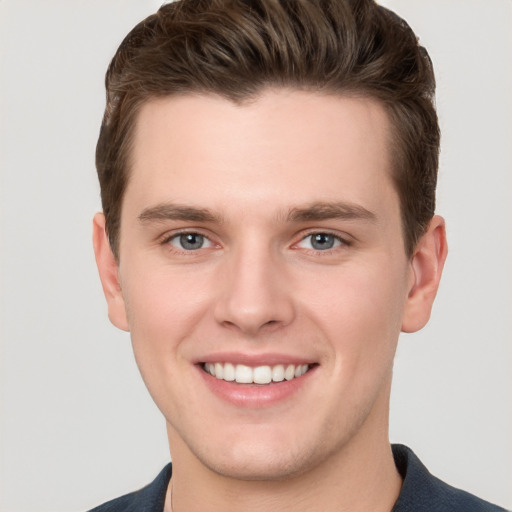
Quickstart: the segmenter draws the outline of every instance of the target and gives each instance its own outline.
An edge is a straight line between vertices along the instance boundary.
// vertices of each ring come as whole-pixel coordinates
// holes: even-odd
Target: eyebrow
[[[300,208],[294,208],[290,209],[287,216],[288,221],[295,222],[315,221],[332,219],[351,220],[360,220],[374,222],[377,220],[376,214],[359,205],[343,202],[317,202]]]
[[[372,222],[376,222],[376,215],[362,206],[350,203],[342,202],[315,202],[303,207],[297,207],[289,209],[285,217],[286,222],[301,222],[325,220],[330,219],[353,220],[360,220]],[[221,223],[221,217],[213,213],[209,209],[169,203],[164,203],[151,207],[145,208],[137,218],[143,223],[154,221],[177,220],[183,221]]]
[[[207,209],[168,203],[163,203],[153,207],[145,208],[137,218],[143,223],[153,221],[176,220],[196,222],[220,222],[220,218]]]

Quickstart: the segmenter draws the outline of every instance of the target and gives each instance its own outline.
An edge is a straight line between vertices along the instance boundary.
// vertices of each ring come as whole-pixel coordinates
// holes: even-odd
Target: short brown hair
[[[109,240],[115,256],[119,258],[119,236],[122,201],[129,177],[131,143],[139,107],[150,98],[189,93],[214,93],[238,103],[251,98],[267,87],[286,87],[323,93],[367,95],[378,100],[385,106],[393,126],[392,143],[393,179],[400,201],[406,254],[410,256],[434,214],[440,135],[434,103],[435,83],[432,65],[427,53],[405,21],[372,0],[180,0],[163,6],[135,27],[122,42],[109,66],[106,76],[107,102],[96,151],[96,163]]]

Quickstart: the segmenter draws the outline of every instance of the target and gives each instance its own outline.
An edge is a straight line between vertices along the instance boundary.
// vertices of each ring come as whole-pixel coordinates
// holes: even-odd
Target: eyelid
[[[178,230],[169,231],[162,235],[157,239],[158,244],[163,245],[167,245],[171,246],[174,250],[178,251],[185,253],[191,253],[196,252],[202,249],[207,249],[211,247],[219,246],[221,245],[214,241],[212,236],[205,233],[203,229],[197,228],[183,228]],[[200,235],[210,243],[209,247],[205,247],[197,250],[196,251],[183,249],[180,251],[180,248],[175,246],[171,245],[170,241],[184,235],[188,234],[193,234]]]
[[[181,233],[172,236],[169,238],[167,243],[179,250],[184,250],[187,252],[191,252],[198,251],[202,249],[206,249],[213,246],[213,242],[209,238],[205,236],[200,233]],[[180,241],[182,236],[186,236],[187,235],[192,235],[200,237],[204,243],[203,246],[196,249],[185,249],[179,246]],[[175,246],[174,242],[178,242]]]
[[[166,232],[157,238],[157,243],[161,245],[170,245],[174,250],[188,254],[200,251],[202,249],[208,249],[212,247],[219,247],[222,245],[215,241],[213,235],[205,233],[205,230],[198,228],[183,228]],[[321,251],[313,248],[308,249],[315,252],[323,252],[327,253],[343,246],[347,247],[353,245],[353,240],[350,236],[328,229],[311,228],[297,236],[298,240],[293,243],[291,247],[295,248],[303,241],[309,237],[319,234],[325,234],[333,237],[341,243],[335,247]],[[209,243],[209,247],[205,247],[195,250],[181,250],[175,246],[171,246],[170,241],[186,234],[195,234],[200,235],[206,239]]]
[[[300,234],[300,239],[292,245],[297,248],[299,244],[308,238],[314,235],[323,234],[331,236],[341,243],[334,247],[322,251],[317,249],[311,248],[304,248],[304,249],[313,251],[318,252],[322,252],[327,253],[336,249],[343,246],[347,247],[352,245],[353,241],[348,235],[341,234],[337,232],[327,229],[314,229],[314,228]]]

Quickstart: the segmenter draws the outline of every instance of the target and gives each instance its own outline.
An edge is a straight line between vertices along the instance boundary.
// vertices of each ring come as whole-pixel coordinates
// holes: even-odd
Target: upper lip
[[[207,363],[224,363],[241,364],[252,367],[263,366],[271,366],[281,364],[292,364],[296,365],[309,364],[316,364],[315,360],[301,356],[297,356],[288,354],[270,353],[265,353],[253,354],[234,352],[217,352],[208,354],[203,357],[196,360],[196,364]]]

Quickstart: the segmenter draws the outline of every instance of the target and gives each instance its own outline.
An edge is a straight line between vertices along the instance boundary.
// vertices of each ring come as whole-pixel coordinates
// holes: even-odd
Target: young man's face
[[[373,100],[313,94],[305,92],[267,90],[255,101],[239,106],[214,96],[184,96],[149,101],[140,112],[133,146],[131,175],[123,202],[120,237],[119,287],[107,292],[112,322],[131,332],[136,360],[152,396],[166,418],[173,459],[242,479],[278,479],[298,474],[349,452],[352,446],[370,446],[386,439],[388,404],[393,358],[399,333],[409,314],[409,303],[417,273],[412,262],[405,256],[398,197],[390,181],[389,124],[383,108]]]

